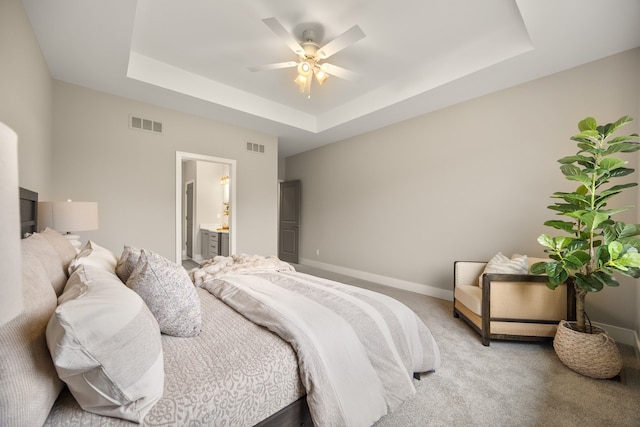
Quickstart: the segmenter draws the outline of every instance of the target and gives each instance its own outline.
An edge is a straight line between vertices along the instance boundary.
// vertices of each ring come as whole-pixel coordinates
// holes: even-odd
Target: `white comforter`
[[[307,392],[307,400],[315,426],[369,426],[416,392],[411,377],[412,373],[436,370],[440,363],[439,350],[429,330],[415,313],[396,300],[378,293],[296,272],[289,265],[274,258],[241,257],[215,258],[223,263],[212,263],[199,270],[191,271],[194,282],[219,298],[254,323],[264,326],[291,344],[297,354],[302,382]]]

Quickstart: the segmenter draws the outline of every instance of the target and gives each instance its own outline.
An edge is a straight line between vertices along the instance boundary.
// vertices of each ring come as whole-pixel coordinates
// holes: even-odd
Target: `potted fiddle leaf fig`
[[[630,181],[614,185],[613,181],[630,175],[635,170],[625,166],[628,162],[621,158],[621,154],[640,150],[640,143],[634,141],[639,135],[613,136],[618,129],[632,121],[631,117],[625,116],[612,123],[599,126],[594,118],[588,117],[578,123],[579,133],[570,138],[577,143],[577,154],[559,159],[560,169],[565,178],[578,184],[574,192],[555,192],[551,197],[559,200],[548,207],[563,218],[546,221],[545,225],[560,231],[561,235],[553,236],[543,233],[538,239],[548,255],[549,261],[536,263],[530,267],[532,274],[546,274],[548,288],[555,289],[563,283],[574,287],[576,298],[576,323],[560,322],[554,341],[554,347],[563,362],[571,368],[583,374],[597,378],[609,378],[615,376],[621,368],[621,358],[614,341],[609,338],[601,328],[587,326],[585,310],[585,300],[588,293],[601,291],[605,286],[614,287],[620,286],[615,274],[619,274],[640,279],[640,224],[628,224],[613,219],[614,215],[633,208],[633,206],[610,207],[612,200],[623,191],[636,186],[636,182]],[[595,340],[587,335],[605,335],[595,339],[600,347],[602,342],[609,341],[609,356],[595,356],[587,349],[559,348],[564,345],[559,341],[566,334],[579,334],[574,341]],[[580,357],[587,360],[578,360],[578,364],[591,363],[597,358],[616,359],[611,368],[596,368],[599,372],[594,373],[591,368],[573,367],[574,359]]]

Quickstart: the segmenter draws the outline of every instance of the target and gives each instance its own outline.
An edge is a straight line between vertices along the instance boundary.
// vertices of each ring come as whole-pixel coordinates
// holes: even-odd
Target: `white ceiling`
[[[71,83],[276,135],[279,139],[279,155],[284,157],[369,131],[472,98],[640,46],[640,0],[188,0],[22,0],[53,77]],[[367,36],[333,56],[327,61],[357,73],[358,79],[346,81],[332,76],[320,87],[314,81],[310,99],[298,92],[295,68],[250,73],[249,66],[297,60],[291,49],[261,21],[273,16],[299,39],[305,29],[312,28],[318,31],[322,46],[357,24]]]

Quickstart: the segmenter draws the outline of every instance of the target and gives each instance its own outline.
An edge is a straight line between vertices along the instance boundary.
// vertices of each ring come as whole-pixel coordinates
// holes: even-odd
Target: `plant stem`
[[[585,317],[585,302],[587,293],[588,292],[578,287],[575,283],[573,285],[576,291],[576,319],[577,327],[578,331],[582,332],[586,332]]]

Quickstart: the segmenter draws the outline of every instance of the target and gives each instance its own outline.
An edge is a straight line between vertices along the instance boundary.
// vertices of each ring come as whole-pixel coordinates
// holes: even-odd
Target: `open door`
[[[278,256],[281,260],[292,263],[298,263],[299,251],[300,202],[300,180],[284,182],[280,184],[280,208],[279,231],[279,241]]]

